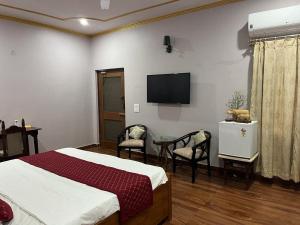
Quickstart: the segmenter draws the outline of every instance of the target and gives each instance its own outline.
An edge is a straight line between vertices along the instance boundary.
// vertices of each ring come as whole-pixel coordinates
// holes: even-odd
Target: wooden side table
[[[34,142],[34,146],[35,154],[38,154],[39,153],[38,140],[38,134],[41,129],[42,131],[42,128],[34,127],[28,127],[30,128],[26,128],[26,133],[28,137],[29,135],[33,137]],[[0,134],[0,140],[2,137],[1,132]],[[29,150],[29,145],[28,148]]]
[[[259,154],[260,153],[256,153],[251,159],[248,159],[231,156],[219,154],[218,157],[224,160],[224,184],[228,183],[227,182],[228,175],[228,171],[237,171],[245,173],[247,187],[249,187],[251,183],[251,180],[253,176],[254,172],[254,164]]]

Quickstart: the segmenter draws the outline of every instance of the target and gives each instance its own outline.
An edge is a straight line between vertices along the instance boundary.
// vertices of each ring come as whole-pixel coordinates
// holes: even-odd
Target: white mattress
[[[8,225],[92,225],[108,217],[120,209],[118,200],[115,194],[97,189],[68,179],[54,174],[26,163],[20,160],[12,160],[6,162],[0,163],[0,198],[10,204],[14,213],[14,218]],[[167,182],[167,177],[163,169],[159,167],[148,165],[134,161],[122,159],[107,155],[89,152],[71,148],[65,148],[56,151],[61,153],[85,160],[104,165],[148,176],[151,180],[153,190],[160,185]]]

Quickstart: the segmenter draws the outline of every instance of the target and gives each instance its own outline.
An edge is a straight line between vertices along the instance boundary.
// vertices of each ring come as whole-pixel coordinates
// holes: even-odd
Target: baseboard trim
[[[98,144],[89,144],[91,145],[80,146],[82,147],[77,147],[77,148],[82,150],[86,150],[90,148],[95,148],[101,146]]]

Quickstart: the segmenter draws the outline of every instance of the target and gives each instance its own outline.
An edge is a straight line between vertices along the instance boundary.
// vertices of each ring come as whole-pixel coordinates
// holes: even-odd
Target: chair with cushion
[[[210,132],[201,130],[200,131],[196,131],[188,134],[173,141],[173,153],[172,157],[173,161],[173,171],[175,174],[176,170],[176,160],[179,158],[190,162],[192,167],[192,181],[194,184],[195,180],[195,175],[197,167],[198,162],[201,161],[205,160],[207,161],[207,165],[208,175],[211,176],[210,159],[210,146],[211,136]]]
[[[117,152],[117,156],[120,157],[120,153],[122,149],[123,150],[128,149],[129,153],[129,158],[131,158],[131,151],[132,149],[136,149],[142,151],[144,155],[144,162],[145,164],[147,160],[146,149],[147,127],[145,125],[137,124],[136,125],[132,125],[127,127],[122,131],[118,137]]]
[[[23,118],[22,120],[22,126],[20,127],[14,125],[6,129],[4,121],[2,121],[1,125],[1,129],[0,150],[0,161],[4,161],[17,158],[24,156],[29,155],[28,140],[28,138],[26,133],[25,122]]]

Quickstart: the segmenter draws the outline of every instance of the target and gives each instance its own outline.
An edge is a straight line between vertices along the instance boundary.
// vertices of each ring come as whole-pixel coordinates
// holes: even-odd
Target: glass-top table
[[[155,144],[159,149],[159,159],[161,163],[162,166],[164,166],[166,171],[167,171],[168,167],[168,154],[172,159],[172,150],[170,150],[170,147],[173,147],[174,140],[178,139],[176,137],[168,136],[161,136],[153,140],[153,144]]]

